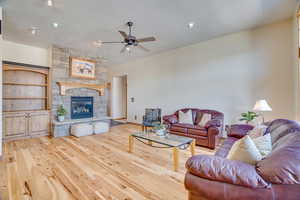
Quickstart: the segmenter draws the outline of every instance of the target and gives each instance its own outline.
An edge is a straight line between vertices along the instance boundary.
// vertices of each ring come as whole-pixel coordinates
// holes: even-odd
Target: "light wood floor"
[[[135,131],[140,130],[140,127],[132,125],[122,125],[111,128],[110,132],[106,134],[82,137],[80,138],[71,137],[53,138],[44,137],[17,141],[6,143],[4,147],[5,154],[4,159],[0,163],[0,200],[7,200],[31,199],[38,200],[63,200],[67,199],[90,200],[94,200],[98,199],[105,200],[155,200],[159,199],[164,200],[182,200],[187,199],[187,193],[184,188],[183,180],[185,171],[184,166],[185,162],[190,156],[190,150],[180,151],[180,163],[179,172],[173,172],[172,149],[158,149],[147,146],[135,140],[133,154],[128,154],[128,135]],[[201,147],[196,147],[196,153],[212,154],[214,152]]]

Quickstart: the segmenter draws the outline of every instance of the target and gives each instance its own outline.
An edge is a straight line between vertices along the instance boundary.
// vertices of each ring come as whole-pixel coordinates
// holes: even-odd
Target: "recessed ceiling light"
[[[60,25],[59,24],[55,22],[51,24],[54,26],[52,27],[56,28]]]
[[[127,46],[126,49],[129,53],[130,51],[131,50],[129,46]]]
[[[100,40],[96,40],[98,41],[94,41],[93,44],[93,45],[97,47],[101,47],[102,45],[102,41]]]
[[[37,30],[39,30],[35,27],[31,27],[33,28],[30,28],[30,31],[32,35],[36,35],[37,34]]]
[[[47,0],[47,5],[51,7],[52,5],[53,7],[53,1],[51,0]]]
[[[195,23],[193,22],[189,22],[188,24],[188,28],[191,29],[194,27]]]

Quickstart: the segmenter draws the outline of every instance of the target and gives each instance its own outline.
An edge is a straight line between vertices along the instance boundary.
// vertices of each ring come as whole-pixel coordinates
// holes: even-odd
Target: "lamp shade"
[[[264,100],[260,100],[256,101],[256,102],[253,109],[255,111],[272,111],[272,109],[269,105],[266,100],[262,99]]]

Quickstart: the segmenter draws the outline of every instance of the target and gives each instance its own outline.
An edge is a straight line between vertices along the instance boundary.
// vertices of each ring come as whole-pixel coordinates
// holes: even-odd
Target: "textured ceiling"
[[[247,29],[285,19],[291,17],[295,9],[296,4],[295,0],[175,0],[61,0],[54,0],[54,7],[48,7],[45,0],[1,0],[0,4],[3,8],[4,16],[4,39],[30,45],[42,47],[48,47],[52,44],[68,47],[77,48],[108,59],[108,64],[122,63],[140,57],[184,46],[217,37],[222,35]],[[152,51],[146,52],[135,49],[130,53],[120,54],[121,45],[117,44],[111,45],[104,45],[100,48],[94,47],[92,43],[96,40],[109,41],[117,41],[122,39],[116,30],[123,30],[127,32],[127,28],[125,24],[128,20],[132,20],[135,24],[133,33],[138,37],[156,36],[157,42],[146,43],[143,45]],[[33,26],[39,29],[37,36],[33,36],[28,29]],[[187,29],[187,24],[191,21],[195,22],[195,27],[191,30]],[[58,22],[60,25],[56,30],[52,25],[53,22]]]

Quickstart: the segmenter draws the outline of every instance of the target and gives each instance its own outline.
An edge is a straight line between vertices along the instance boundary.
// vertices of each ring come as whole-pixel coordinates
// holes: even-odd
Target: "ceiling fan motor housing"
[[[137,46],[137,42],[136,37],[132,36],[128,36],[128,37],[124,39],[125,43],[129,44],[127,45],[132,45],[136,44]]]

